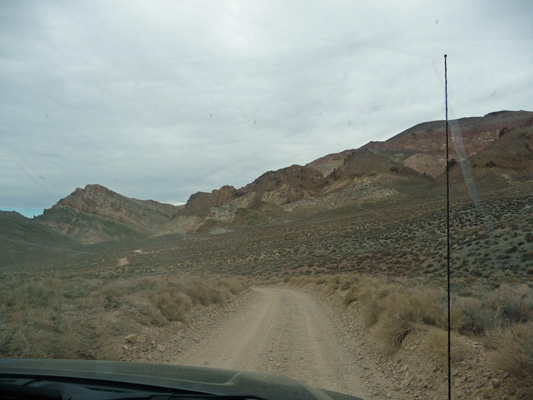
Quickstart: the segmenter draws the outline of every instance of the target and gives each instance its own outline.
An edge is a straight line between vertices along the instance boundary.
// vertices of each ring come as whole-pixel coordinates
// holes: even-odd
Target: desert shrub
[[[325,284],[327,282],[327,278],[324,276],[318,276],[313,279],[313,283],[318,285]]]
[[[349,275],[343,275],[339,280],[339,284],[340,284],[339,288],[342,290],[347,290],[355,287],[359,284],[360,280],[359,276],[356,274],[351,274]]]
[[[196,304],[210,304],[224,302],[233,295],[246,289],[250,283],[245,279],[235,278],[220,280],[215,277],[204,278],[166,274],[118,279],[113,276],[100,278],[80,276],[61,279],[54,277],[41,277],[31,278],[20,275],[4,276],[0,284],[0,357],[79,358],[118,359],[118,349],[115,338],[138,328],[138,324],[161,326],[168,325],[169,321],[183,320]],[[194,304],[188,292],[198,294]]]
[[[443,306],[445,300],[442,292],[435,289],[425,288],[416,288],[418,289],[408,291],[408,300],[413,310],[415,320],[424,324],[431,325],[441,325],[443,322],[443,316],[446,314]],[[447,326],[447,317],[445,320],[445,326]]]
[[[326,276],[323,275],[315,279],[315,283],[319,284],[320,281],[317,281],[317,279],[323,280],[320,282],[326,284],[327,289],[332,292],[337,290],[340,286],[340,279],[341,281],[340,275]]]
[[[66,328],[73,338],[76,354],[75,358],[94,359],[117,359],[118,355],[115,349],[107,344],[110,338],[109,325],[105,324],[101,315],[97,315],[90,317],[85,315],[78,316],[68,323]]]
[[[128,317],[135,321],[144,325],[152,325],[161,327],[169,324],[169,320],[161,313],[160,309],[155,306],[151,303],[147,301],[140,302],[131,303],[127,312]]]
[[[448,322],[446,309],[446,295],[443,290],[416,285],[408,288],[395,284],[383,284],[373,281],[363,287],[345,300],[345,304],[351,302],[353,295],[362,306],[363,321],[367,328],[375,325],[375,334],[382,343],[387,351],[393,351],[399,348],[404,339],[417,323],[447,329]],[[465,317],[459,307],[451,307],[451,327],[455,330],[461,329],[465,322]]]
[[[17,357],[32,357],[47,358],[51,356],[48,351],[47,344],[52,338],[48,328],[47,330],[48,321],[43,316],[42,310],[20,309],[11,314],[6,326],[1,345],[1,349],[2,353]]]
[[[232,294],[228,288],[224,287],[219,287],[212,289],[209,293],[209,303],[206,305],[215,304],[224,304],[230,297],[231,299]]]
[[[358,288],[353,287],[349,289],[348,290],[347,292],[344,296],[343,300],[343,304],[347,306],[354,302],[358,300]]]
[[[506,371],[518,378],[530,383],[533,375],[533,322],[525,323],[518,323],[506,328],[499,327],[494,329],[488,333],[484,342],[485,346],[492,350],[492,360],[496,368]]]
[[[249,285],[248,281],[243,279],[229,278],[224,278],[219,280],[220,285],[228,289],[232,295],[236,295],[246,290]]]
[[[399,348],[405,338],[413,328],[413,325],[416,321],[416,313],[407,295],[399,293],[392,293],[384,299],[382,303],[383,310],[378,319],[376,326],[376,335],[387,351],[392,352]]]
[[[171,288],[165,288],[152,296],[152,302],[166,319],[170,321],[183,321],[188,312],[192,309],[193,303],[190,297],[184,293]]]
[[[193,279],[195,280],[188,280],[186,284],[178,285],[179,289],[183,290],[190,298],[194,305],[202,305],[206,306],[212,303],[211,298],[212,294],[210,289],[204,281]]]
[[[466,318],[462,311],[459,308],[452,306],[450,310],[450,326],[452,330],[458,331],[462,331],[464,327],[466,322]],[[447,320],[445,325],[440,324],[439,326],[442,328],[446,327],[447,329]],[[446,315],[447,317],[447,312]]]
[[[508,323],[512,323],[525,322],[533,320],[533,289],[524,284],[516,285],[504,284],[488,295],[487,302],[488,308],[496,311],[498,316]]]
[[[389,287],[380,288],[373,285],[364,285],[358,293],[358,300],[362,305],[363,320],[366,327],[371,327],[377,323],[383,310],[382,300],[389,294]]]
[[[294,286],[302,286],[307,282],[307,278],[303,276],[291,276],[287,282],[289,285]]]
[[[469,298],[461,298],[458,302],[458,307],[463,316],[463,321],[461,329],[463,331],[468,331],[473,333],[478,336],[482,335],[487,331],[494,328],[499,322],[496,318],[494,311],[483,307],[483,304],[481,300],[477,298],[467,297]]]
[[[223,290],[217,285],[212,283],[210,284],[202,280],[195,279],[190,283],[192,283],[185,288],[185,292],[189,295],[195,304],[200,304],[206,306],[213,304],[224,303],[227,298],[231,297],[231,293],[227,289]]]
[[[439,329],[433,328],[429,332],[421,347],[422,351],[431,355],[436,362],[442,367],[446,367],[448,360],[448,336],[447,331]],[[463,361],[467,349],[456,332],[452,332],[451,337],[451,359],[452,363],[455,363]]]
[[[13,313],[0,340],[0,353],[5,356],[23,358],[28,357],[73,359],[71,358],[94,359],[116,359],[118,355],[110,349],[105,347],[109,337],[108,328],[99,316],[91,317],[84,315],[75,315],[64,316],[62,311],[51,311],[43,309],[25,309]]]
[[[105,285],[101,290],[101,294],[103,301],[104,308],[109,309],[117,309],[121,307],[124,303],[124,298],[125,294],[121,287],[117,284],[113,282],[113,283]]]
[[[56,297],[58,297],[58,293],[54,287],[49,285],[44,281],[39,281],[33,282],[21,288],[22,295],[24,304],[25,304],[31,307],[43,307],[53,303]]]

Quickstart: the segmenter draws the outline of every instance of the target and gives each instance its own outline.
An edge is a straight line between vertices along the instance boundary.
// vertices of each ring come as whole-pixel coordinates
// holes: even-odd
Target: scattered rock
[[[133,344],[137,343],[138,339],[138,336],[135,334],[130,334],[125,337],[126,342]]]

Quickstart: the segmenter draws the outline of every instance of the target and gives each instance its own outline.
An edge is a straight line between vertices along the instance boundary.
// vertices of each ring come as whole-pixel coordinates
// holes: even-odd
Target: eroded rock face
[[[436,179],[435,184],[439,184],[438,179],[445,173],[445,121],[434,121],[417,125],[384,142],[371,142],[361,148],[324,156],[304,166],[295,165],[275,171],[269,171],[241,189],[225,186],[210,193],[198,193],[192,196],[183,210],[177,213],[172,222],[165,227],[165,232],[190,232],[208,225],[224,225],[266,221],[273,216],[279,218],[287,213],[304,210],[310,212],[341,207],[352,204],[406,199],[418,187],[427,187]],[[533,126],[533,113],[522,111],[514,112],[505,111],[489,114],[484,117],[467,118],[449,121],[450,145],[450,157],[456,163],[466,157],[470,158],[484,151],[504,134],[518,128]],[[496,160],[485,164],[494,167]],[[455,172],[457,179],[461,179],[459,172]]]
[[[375,153],[382,154],[403,164],[419,172],[435,178],[445,173],[445,155],[446,149],[445,134],[445,121],[434,121],[417,125],[403,132],[384,142],[372,142],[364,147]],[[462,154],[470,157],[485,149],[492,143],[497,140],[504,131],[533,125],[533,113],[524,111],[503,111],[488,114],[483,117],[466,118],[449,121],[450,157],[460,161]]]
[[[437,177],[445,172],[445,121],[433,121],[419,124],[406,130],[384,142],[371,142],[361,148],[390,159],[414,170],[432,177]],[[483,117],[464,118],[449,121],[450,147],[450,157],[459,160],[458,150],[471,157],[484,149],[499,138],[502,133],[515,128],[533,126],[533,113],[524,111],[502,111],[488,114]],[[325,176],[342,166],[344,161],[353,154],[356,150],[347,150],[340,153],[327,155],[306,165],[326,173]]]
[[[180,211],[179,216],[203,216],[209,214],[211,207],[226,204],[237,197],[237,190],[232,186],[227,185],[217,190],[213,190],[211,193],[199,192],[191,195],[183,210]]]
[[[442,171],[445,166],[446,161],[445,156],[428,154],[426,153],[417,153],[407,158],[401,163],[405,166],[421,173],[423,173],[434,178],[442,174]]]
[[[252,192],[256,193],[256,201],[249,206],[257,207],[264,203],[279,205],[290,203],[316,194],[323,176],[320,172],[308,167],[296,165],[295,165],[275,171],[270,171],[264,174],[257,179],[250,185],[248,185],[248,192]]]

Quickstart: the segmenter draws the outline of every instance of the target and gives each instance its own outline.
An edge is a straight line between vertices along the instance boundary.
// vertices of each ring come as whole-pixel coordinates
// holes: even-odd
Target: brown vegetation
[[[185,321],[189,312],[195,308],[223,302],[248,288],[248,279],[233,277],[220,279],[202,276],[169,274],[141,276],[117,279],[106,279],[102,276],[68,276],[56,277],[13,275],[4,275],[0,281],[0,357],[74,358],[91,359],[118,359],[121,339],[139,327],[148,325],[163,326],[172,321]]]
[[[533,375],[533,320],[526,323],[518,323],[506,328],[499,327],[489,332],[485,341],[487,347],[494,350],[492,357],[495,367],[509,372],[527,382],[531,382]]]
[[[372,277],[367,275],[351,274],[311,277],[293,277],[285,280],[273,279],[269,283],[283,283],[300,287],[310,284],[316,285],[329,293],[335,293],[343,299],[342,304],[346,307],[356,304],[363,315],[363,321],[369,331],[378,341],[386,352],[392,353],[400,349],[406,337],[416,330],[429,330],[421,350],[432,355],[435,360],[442,365],[446,365],[447,355],[447,298],[444,290],[427,282],[415,284],[404,280]],[[453,295],[451,313],[452,343],[452,364],[462,361],[465,350],[460,337],[464,335],[473,336],[490,351],[494,370],[505,370],[528,386],[533,376],[533,288],[523,284],[504,284],[494,290],[480,286],[473,293],[466,296]]]

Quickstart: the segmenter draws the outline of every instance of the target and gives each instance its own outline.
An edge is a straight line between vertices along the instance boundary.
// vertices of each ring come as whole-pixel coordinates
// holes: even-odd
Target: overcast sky
[[[309,162],[327,154],[359,147],[372,140],[384,140],[418,123],[444,118],[444,53],[448,54],[450,118],[482,115],[498,110],[533,110],[533,0],[360,1],[224,0],[0,1],[0,209],[47,208],[76,189],[90,183],[99,183],[125,196],[167,202],[185,202],[193,192],[214,190],[224,185],[243,186],[267,171]]]

